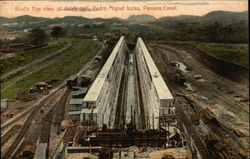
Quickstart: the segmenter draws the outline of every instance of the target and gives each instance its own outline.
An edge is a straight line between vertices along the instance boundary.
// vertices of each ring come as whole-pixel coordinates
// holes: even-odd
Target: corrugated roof
[[[90,78],[91,80],[92,76],[85,74],[81,74],[80,77],[85,78]]]
[[[82,100],[84,99],[80,98],[79,99],[77,98],[72,98],[69,103],[71,105],[78,104],[82,104]]]
[[[68,115],[77,115],[81,114],[81,111],[70,111],[69,110]]]
[[[156,89],[158,95],[160,99],[173,99],[173,97],[165,82],[162,77],[151,56],[146,47],[142,39],[139,36],[137,44],[139,44],[139,45],[142,50],[142,52],[144,56],[146,62],[149,70],[150,75],[151,73],[152,80]]]
[[[115,47],[111,53],[109,57],[96,78],[88,92],[85,97],[83,101],[96,101],[100,93],[108,73],[112,65],[119,50],[121,45],[122,45],[124,38],[124,36],[122,36],[119,40]]]
[[[87,92],[87,88],[81,88],[80,86],[79,90],[74,91],[71,93],[73,97],[74,96],[81,95],[81,94],[85,94]]]
[[[76,75],[72,75],[66,80],[68,81],[72,81],[76,79],[78,77]]]

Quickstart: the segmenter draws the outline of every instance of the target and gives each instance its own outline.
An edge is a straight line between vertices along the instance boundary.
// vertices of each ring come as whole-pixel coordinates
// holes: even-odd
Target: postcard
[[[242,0],[25,0],[5,0],[0,2],[0,26],[1,120],[1,158],[6,159],[149,159],[245,159],[250,158],[249,151],[249,42],[248,0]]]

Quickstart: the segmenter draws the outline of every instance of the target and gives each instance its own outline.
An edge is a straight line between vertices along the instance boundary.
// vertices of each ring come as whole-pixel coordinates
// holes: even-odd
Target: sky
[[[202,16],[212,11],[219,10],[239,12],[246,11],[248,10],[248,0],[227,0],[222,1],[218,0],[202,1],[203,0],[198,1],[178,0],[180,1],[168,0],[163,1],[148,1],[144,2],[140,1],[126,1],[104,2],[82,1],[0,1],[0,16],[7,17],[11,18],[23,15],[28,15],[32,16],[54,18],[54,17],[75,16],[81,16],[89,18],[94,18],[98,17],[103,18],[109,18],[116,17],[126,19],[131,15],[148,14],[158,18],[165,16],[192,15]]]

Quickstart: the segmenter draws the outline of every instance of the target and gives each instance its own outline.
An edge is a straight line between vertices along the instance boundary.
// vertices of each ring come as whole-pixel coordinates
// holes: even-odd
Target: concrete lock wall
[[[95,100],[88,100],[91,98],[84,99],[83,101],[83,105],[87,107],[88,109],[92,109],[94,112],[94,107],[97,114],[97,125],[100,129],[105,123],[109,129],[114,127],[115,115],[117,105],[118,93],[120,87],[121,79],[123,72],[124,63],[125,59],[125,55],[128,49],[127,45],[124,39],[124,37],[121,37],[120,39],[113,50],[110,56],[104,65],[91,87],[101,87],[101,91],[96,94],[93,95],[97,96],[92,98]],[[89,118],[84,118],[88,115],[84,115],[84,110],[81,114],[81,122],[85,119],[91,119]],[[89,108],[88,105],[92,105]],[[86,111],[86,114],[88,112],[90,111]],[[88,92],[86,96],[87,96],[89,92]],[[94,89],[96,88],[91,88]]]
[[[114,126],[115,117],[117,104],[118,95],[119,87],[120,89],[121,77],[122,77],[125,58],[125,54],[127,51],[127,46],[125,40],[123,40],[119,49],[117,55],[105,81],[105,84],[101,91],[99,101],[100,101],[98,105],[97,118],[98,127],[102,127],[104,123],[105,124],[106,124],[108,128],[113,128]]]
[[[160,117],[164,115],[175,114],[175,109],[173,105],[174,100],[171,93],[167,87],[156,66],[153,60],[146,47],[141,38],[138,38],[137,45],[136,43],[135,53],[137,61],[138,70],[139,78],[141,85],[141,89],[143,92],[142,96],[143,102],[143,108],[144,106],[146,125],[147,129],[157,129],[161,126],[160,125],[159,121]]]
[[[158,127],[158,120],[154,120],[157,119],[159,117],[159,113],[157,107],[159,107],[159,103],[155,97],[157,96],[156,92],[155,91],[154,86],[152,82],[151,76],[148,69],[143,55],[142,50],[139,43],[137,43],[136,48],[136,56],[138,64],[138,69],[139,79],[141,84],[141,88],[143,93],[142,97],[143,101],[144,110],[145,114],[146,124],[147,129],[157,129]]]
[[[115,122],[118,109],[118,97],[121,84],[122,77],[124,73],[127,74],[125,70],[125,60],[129,60],[126,62],[133,64],[133,58],[132,53],[130,59],[126,59],[128,52],[128,48],[124,37],[121,37],[112,52],[83,100],[83,105],[86,109],[82,109],[80,118],[83,123],[90,123],[89,121],[93,122],[97,124],[98,128],[102,128],[103,124],[104,124],[111,129],[115,127]],[[137,71],[140,78],[135,80],[140,81],[141,97],[143,101],[142,105],[144,112],[146,127],[148,129],[159,129],[160,125],[159,121],[161,116],[168,115],[168,114],[175,115],[175,110],[172,106],[174,100],[171,93],[168,88],[149,53],[146,47],[141,38],[138,38],[137,44],[134,50],[135,59],[136,63],[132,66],[139,69]],[[127,124],[131,122],[131,111],[129,108],[127,114],[128,120],[126,117]],[[96,114],[96,117],[93,115]]]

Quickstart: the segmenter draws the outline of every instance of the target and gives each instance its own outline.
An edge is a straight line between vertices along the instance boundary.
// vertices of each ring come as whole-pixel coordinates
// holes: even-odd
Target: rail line
[[[177,119],[179,119],[180,123],[183,123],[185,127],[189,133],[189,134],[194,141],[195,145],[200,153],[203,159],[213,159],[213,158],[206,146],[207,145],[204,145],[199,135],[196,131],[191,122],[186,115],[181,109],[179,106],[179,105],[176,104],[176,109]]]
[[[244,113],[245,113],[247,117],[249,113],[249,110],[247,110],[247,107],[237,101],[233,98],[227,99],[223,94],[218,91],[207,86],[201,83],[196,82],[194,79],[187,77],[188,79],[191,83],[195,83],[200,89],[207,90],[207,92],[213,92],[214,97],[218,99],[224,103],[231,106],[232,108],[233,109],[239,112]],[[168,54],[164,54],[164,55],[169,62],[171,61],[175,61],[178,60],[172,57]],[[158,47],[154,47],[152,48],[158,52],[162,53],[162,50]],[[171,52],[176,52],[175,50],[163,47],[165,48],[162,48]],[[182,57],[178,56],[178,54],[174,54],[176,55],[176,58],[183,59]],[[167,72],[164,72],[164,74],[167,74]],[[165,63],[164,67],[166,65]],[[160,61],[162,61],[161,59]]]
[[[19,133],[16,137],[14,141],[8,149],[6,153],[4,154],[3,158],[10,158],[10,157],[16,148],[19,144],[22,139],[25,135],[26,132],[30,126],[31,122],[32,124],[33,119],[37,113],[41,106],[42,106],[46,103],[49,98],[51,98],[55,95],[56,95],[57,92],[64,88],[65,87],[61,87],[61,88],[57,90],[57,91],[52,94],[51,94],[48,96],[37,105],[32,109],[31,110],[30,114],[29,115],[21,129]]]
[[[54,92],[55,94],[58,90],[66,85],[66,83],[64,83],[62,84],[55,89],[57,90],[52,91],[49,95],[44,97],[37,102],[39,103],[34,104],[29,108],[20,113],[15,117],[7,121],[2,125],[1,124],[1,128],[2,130],[8,127],[16,122],[20,119],[22,118],[29,113],[38,105],[43,101],[48,99],[51,95],[53,95]],[[92,61],[87,62],[84,66],[77,74],[77,76],[78,76],[87,70],[94,61],[96,57],[96,56],[100,55],[105,47],[102,43],[102,47],[98,52],[91,60]]]
[[[16,133],[21,126],[22,125],[14,125],[10,130],[1,137],[1,146],[2,146]]]
[[[48,95],[42,98],[38,101],[38,103],[33,104],[31,107],[26,110],[25,110],[17,115],[17,116],[5,122],[1,127],[2,130],[8,127],[16,122],[20,119],[27,115],[28,113],[32,112],[35,108],[39,107],[52,96],[62,88],[65,87],[65,83],[64,83],[59,86]]]
[[[3,156],[0,158],[4,158],[7,159],[12,157],[13,155],[13,153],[20,144],[21,140],[22,141],[34,118],[41,106],[42,106],[53,97],[56,96],[59,91],[65,88],[66,84],[65,82],[64,82],[50,93],[50,94],[40,99],[37,103],[33,105],[28,109],[20,113],[14,118],[13,118],[2,125],[1,128],[2,130],[10,126],[28,114],[30,114],[29,115],[24,124],[20,130],[14,141]],[[104,48],[104,46],[102,43],[102,49],[100,50],[99,51],[96,56],[95,56],[87,63],[85,65],[77,74],[78,78],[79,76],[79,75],[87,70],[94,61],[95,57],[101,53]],[[70,92],[68,89],[63,95],[59,101],[53,109],[60,108],[67,100],[67,98]],[[58,120],[62,121],[64,119],[63,118],[60,113],[61,111],[57,112],[56,111],[55,118]],[[46,137],[42,139],[44,140],[48,140],[49,135],[44,134]],[[48,120],[47,122],[49,126],[50,125],[52,121]],[[9,134],[13,132],[13,130],[9,130],[7,133]],[[61,124],[57,122],[56,125]],[[7,140],[7,136],[5,137],[6,139],[4,140]],[[49,115],[51,116],[50,112]],[[48,128],[47,126],[44,127]]]
[[[201,84],[200,83],[198,87],[200,87],[204,90],[207,90],[209,92],[214,92],[213,94],[215,98],[219,99],[220,100],[226,104],[231,106],[234,109],[238,111],[243,113],[247,113],[248,114],[249,112],[245,106],[237,101],[233,98],[227,99],[223,94],[216,90]],[[192,82],[193,80],[194,82],[194,80],[190,78],[191,79],[187,79],[190,80]]]

